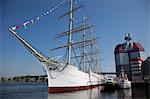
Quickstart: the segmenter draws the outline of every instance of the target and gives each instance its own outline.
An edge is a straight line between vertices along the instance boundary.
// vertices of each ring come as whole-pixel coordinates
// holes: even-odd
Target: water
[[[1,88],[0,86],[1,92],[0,90],[1,97],[0,99],[148,99],[149,91],[143,88],[125,89],[124,91],[123,89],[107,91],[103,90],[103,87],[99,87],[88,90],[72,92],[68,93],[61,93],[53,94],[49,94],[47,90],[47,84],[42,82],[17,82],[13,83],[15,82],[11,82],[7,83],[1,83]]]

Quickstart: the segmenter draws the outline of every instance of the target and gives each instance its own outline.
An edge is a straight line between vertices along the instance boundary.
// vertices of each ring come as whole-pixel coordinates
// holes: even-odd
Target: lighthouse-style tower
[[[146,58],[145,55],[145,51],[141,44],[133,42],[132,41],[131,34],[129,33],[127,34],[125,34],[125,38],[124,38],[126,42],[122,44],[117,45],[114,52],[115,56],[116,68],[116,72],[118,73],[122,70],[120,69],[123,68],[125,72],[128,76],[129,80],[138,81],[144,80],[143,79],[142,71],[141,69],[142,63],[145,59]],[[116,75],[119,76],[118,74]]]

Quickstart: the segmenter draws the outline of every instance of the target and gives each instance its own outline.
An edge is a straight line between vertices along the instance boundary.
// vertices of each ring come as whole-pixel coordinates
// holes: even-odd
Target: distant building
[[[146,80],[150,80],[150,57],[148,57],[142,64],[143,75],[143,79]]]
[[[116,71],[116,72],[119,73],[122,67],[127,74],[129,79],[130,80],[143,80],[143,74],[141,69],[142,63],[145,59],[146,58],[145,55],[145,51],[141,44],[134,42],[132,42],[132,39],[130,34],[126,35],[128,34],[125,35],[125,40],[126,42],[122,44],[117,45],[115,48],[114,54],[115,54]],[[119,75],[117,73],[117,75],[118,77]]]

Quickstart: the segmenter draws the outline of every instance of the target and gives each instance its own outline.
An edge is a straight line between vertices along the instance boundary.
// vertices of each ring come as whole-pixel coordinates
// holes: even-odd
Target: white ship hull
[[[121,80],[117,82],[119,88],[131,88],[131,82],[127,80]]]
[[[48,88],[50,89],[48,89],[50,93],[61,92],[65,92],[81,90],[92,88],[97,86],[101,84],[102,79],[104,79],[103,76],[104,75],[95,74],[97,73],[91,73],[93,72],[86,73],[82,71],[78,70],[78,68],[72,65],[68,65],[63,71],[59,72],[50,71],[48,66],[45,66],[47,71],[48,77]]]

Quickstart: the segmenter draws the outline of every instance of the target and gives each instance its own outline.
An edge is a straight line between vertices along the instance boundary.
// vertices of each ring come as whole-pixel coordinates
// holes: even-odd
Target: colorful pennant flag
[[[31,23],[29,22],[31,21],[26,21],[28,22],[23,23],[24,28],[26,28],[27,24]]]
[[[53,10],[50,10],[50,14],[52,11]]]
[[[49,12],[46,13],[49,14]]]
[[[33,20],[32,18],[31,23],[34,24],[34,19]]]
[[[15,30],[16,28],[16,26],[12,27],[12,30]]]
[[[40,17],[43,17],[43,15],[40,15]]]
[[[40,17],[37,17],[37,20],[40,20]]]
[[[44,17],[46,14],[47,13],[44,13]]]

